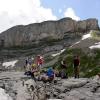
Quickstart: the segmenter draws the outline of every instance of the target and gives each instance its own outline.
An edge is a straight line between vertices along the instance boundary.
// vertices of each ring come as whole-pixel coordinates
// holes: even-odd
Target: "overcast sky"
[[[100,6],[100,0],[0,0],[0,32],[4,31],[9,28],[16,25],[24,25],[32,23],[45,21],[48,20],[56,20],[60,19],[64,17],[70,17],[76,20],[83,20],[89,18],[98,18],[96,19],[100,20],[100,12],[99,14]]]

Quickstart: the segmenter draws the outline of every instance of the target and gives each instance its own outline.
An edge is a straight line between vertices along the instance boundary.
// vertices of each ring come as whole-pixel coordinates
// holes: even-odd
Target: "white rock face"
[[[13,100],[9,95],[5,93],[4,89],[0,88],[0,100]]]
[[[36,84],[34,80],[30,79],[26,81],[22,83],[22,82],[21,80],[17,89],[17,99],[15,100],[28,100],[33,98],[33,95],[36,90],[35,91],[36,85]]]

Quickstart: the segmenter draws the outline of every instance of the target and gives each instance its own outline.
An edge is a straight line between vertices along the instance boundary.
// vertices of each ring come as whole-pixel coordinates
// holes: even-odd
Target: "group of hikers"
[[[68,71],[67,73],[68,67],[66,61],[67,60],[62,60],[60,63],[60,70],[55,69],[54,67],[49,67],[46,71],[44,70],[43,72],[42,68],[43,70],[44,58],[40,55],[38,55],[35,59],[29,58],[26,59],[25,70],[25,75],[29,75],[35,79],[35,74],[38,73],[37,76],[38,74],[38,80],[41,80],[45,82],[47,81],[51,81],[56,77],[61,77],[63,79],[64,78],[68,78]],[[74,76],[75,78],[79,78],[79,69],[80,61],[78,56],[74,56],[73,62]]]
[[[56,73],[56,76],[60,76],[62,78],[68,78],[68,68],[69,68],[67,64],[67,61],[65,59],[61,61],[60,66],[60,72]],[[74,78],[79,78],[79,69],[80,61],[79,56],[74,56],[73,61],[73,68],[74,74]]]
[[[25,67],[25,74],[27,75],[31,75],[34,79],[34,74],[35,72],[39,72],[42,68],[42,66],[44,62],[44,60],[42,56],[40,55],[39,55],[35,58],[28,58],[25,60],[25,64],[24,69]]]

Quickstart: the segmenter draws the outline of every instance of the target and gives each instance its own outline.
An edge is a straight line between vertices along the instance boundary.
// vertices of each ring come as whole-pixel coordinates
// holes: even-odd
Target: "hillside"
[[[21,46],[30,46],[37,45],[42,42],[46,40],[50,41],[55,40],[55,41],[57,40],[61,40],[65,38],[66,36],[68,40],[68,37],[76,38],[74,37],[77,35],[79,36],[90,30],[97,30],[99,29],[98,20],[93,18],[81,21],[76,21],[70,18],[64,18],[62,19],[61,19],[57,21],[47,21],[40,23],[36,23],[24,26],[23,25],[15,26],[0,34],[0,44],[2,47],[2,43],[4,47]]]
[[[100,40],[100,33],[98,24],[96,19],[89,19],[82,21],[75,22],[75,21],[69,18],[65,18],[57,21],[46,21],[48,22],[37,23],[25,26],[16,26],[0,34],[0,38],[4,38],[5,41],[9,44],[9,42],[13,43],[17,43],[16,39],[20,39],[15,35],[19,34],[18,36],[22,39],[24,39],[26,35],[26,31],[29,38],[32,36],[27,32],[33,31],[34,33],[31,34],[35,35],[35,31],[34,27],[40,28],[41,23],[43,26],[44,24],[44,29],[43,27],[41,33],[42,35],[44,31],[48,33],[49,40],[48,38],[44,38],[38,42],[34,40],[35,44],[33,46],[27,39],[27,43],[30,43],[30,45],[26,45],[28,44],[17,46],[15,44],[11,46],[11,45],[8,45],[8,47],[6,47],[7,45],[5,44],[1,45],[0,56],[0,61],[3,62],[9,62],[6,64],[11,63],[17,61],[14,65],[15,66],[14,69],[23,69],[23,67],[25,63],[25,59],[28,57],[34,57],[39,54],[42,54],[45,59],[45,62],[44,67],[53,66],[57,65],[54,63],[57,63],[58,65],[56,66],[59,66],[59,62],[63,56],[68,60],[70,61],[68,66],[70,67],[68,68],[72,68],[72,59],[75,54],[74,55],[74,50],[75,52],[77,51],[80,56],[82,60],[81,66],[83,67],[90,68],[90,71],[92,67],[89,66],[91,66],[96,67],[94,66],[99,66],[98,62],[100,62],[98,57],[99,55],[99,50],[90,49],[94,47],[93,46],[98,44]],[[58,35],[56,34],[57,32],[62,36],[58,39],[59,38],[50,38],[49,35],[52,33],[53,30],[53,33],[55,35]],[[53,25],[57,24],[56,29],[49,26],[47,25],[52,25],[49,23],[53,23]],[[71,23],[73,22],[76,26],[73,27]],[[88,72],[87,70],[87,74],[81,75],[83,76],[87,76]],[[11,36],[14,34],[16,38],[14,38]],[[62,56],[61,52],[64,52],[64,55]],[[40,33],[37,32],[37,37]],[[97,53],[96,57],[95,55],[94,57],[96,51]],[[51,29],[49,28],[53,28],[52,31],[49,31],[51,30]],[[27,28],[25,27],[28,27],[28,30],[26,30]],[[46,27],[48,28],[46,31]],[[88,59],[92,58],[91,60]],[[59,29],[59,31],[56,30]],[[88,76],[90,75],[91,77],[90,73]],[[42,38],[41,35],[40,37]],[[90,63],[92,62],[93,64]],[[2,65],[1,66],[4,68]],[[87,24],[88,22],[88,26]],[[49,34],[48,32],[50,32]],[[68,55],[68,59],[67,57]],[[86,61],[84,61],[85,59]],[[93,59],[93,63],[92,61]],[[59,24],[60,23],[62,24]],[[23,31],[20,31],[21,30]],[[13,39],[13,42],[12,40]],[[19,40],[18,41],[19,43]],[[98,59],[95,59],[96,58]],[[89,60],[89,63],[88,61]],[[70,72],[71,74],[71,71]]]
[[[100,32],[98,31],[91,30],[91,31],[82,36],[81,38],[70,46],[63,48],[62,49],[59,45],[53,46],[49,46],[52,47],[53,47],[53,49],[51,48],[44,49],[48,51],[46,52],[45,52],[41,55],[43,55],[45,60],[45,64],[42,66],[49,68],[47,67],[52,66],[58,69],[60,69],[60,64],[61,60],[66,59],[66,61],[68,65],[68,70],[69,76],[73,76],[73,56],[75,55],[79,55],[80,57],[81,62],[80,67],[80,72],[81,70],[80,76],[83,77],[90,77],[95,75],[100,72],[100,67],[99,69],[100,63],[100,43],[99,45],[100,40],[95,37],[98,37],[99,39]],[[16,53],[14,52],[14,54],[15,56],[10,58],[9,60],[5,60],[4,66],[9,69],[11,66],[11,69],[16,69],[17,67],[17,70],[22,70],[24,65],[25,65],[25,61],[26,57],[30,56],[34,58],[39,52],[33,52],[34,49],[26,49],[26,50],[19,48],[21,49],[16,50],[16,52]],[[20,57],[16,57],[16,54],[17,53],[22,53]],[[39,50],[42,50],[38,48],[36,48]],[[92,34],[95,33],[95,36]],[[10,48],[9,51],[11,50],[12,51]],[[15,64],[12,63],[16,62],[15,63]],[[7,62],[9,63],[6,63]]]
[[[100,32],[98,31],[92,31],[94,30],[91,31],[87,34],[83,35],[82,39],[81,39],[77,42],[75,43],[64,51],[64,52],[59,55],[57,56],[59,56],[58,60],[54,66],[58,68],[56,69],[60,69],[60,64],[61,60],[66,59],[66,64],[67,62],[69,76],[73,76],[73,58],[75,55],[79,55],[80,59],[80,76],[83,77],[90,77],[95,75],[100,72]],[[92,34],[95,33],[95,36]],[[96,38],[97,37],[99,38]]]
[[[100,73],[100,32],[97,20],[94,19],[90,20],[90,19],[83,21],[75,22],[77,23],[75,27],[74,28],[78,27],[78,31],[72,30],[72,29],[70,21],[73,22],[72,19],[63,19],[58,21],[59,22],[49,22],[52,23],[61,23],[62,20],[64,24],[65,23],[69,25],[68,26],[61,24],[61,27],[59,28],[59,32],[55,29],[57,31],[54,31],[53,36],[54,38],[49,37],[53,30],[50,30],[54,27],[49,28],[51,29],[45,31],[51,32],[48,36],[48,38],[45,38],[41,37],[40,33],[35,34],[44,39],[36,40],[32,41],[36,44],[30,44],[33,42],[29,40],[30,34],[27,33],[28,38],[24,45],[20,39],[24,40],[24,35],[26,40],[26,35],[27,34],[22,31],[26,32],[25,26],[17,26],[10,29],[0,34],[1,43],[0,54],[0,86],[0,97],[5,98],[8,100],[50,100],[56,99],[61,100],[99,100],[100,96],[100,77],[98,76],[94,77],[99,73]],[[39,54],[41,54],[44,58],[45,62],[43,66],[43,69],[41,69],[41,74],[39,75],[41,78],[43,73],[49,67],[53,67],[57,70],[61,70],[60,63],[64,58],[66,60],[67,66],[68,79],[61,79],[61,77],[55,77],[54,81],[50,83],[49,82],[45,83],[39,80],[38,81],[38,75],[36,78],[36,82],[32,77],[24,75],[24,71],[25,61],[27,57],[31,57],[33,59]],[[74,79],[73,76],[73,58],[75,55],[79,55],[80,59],[80,78],[78,79]],[[28,32],[31,31],[30,26],[33,26],[38,28],[38,25],[42,24],[47,23],[44,27],[49,27],[48,25],[49,21],[38,24],[31,25],[27,26],[28,28]],[[58,34],[55,33],[57,32],[62,36],[58,38]],[[64,21],[68,20],[68,23]],[[58,25],[57,28],[60,24],[56,24]],[[86,25],[85,29],[84,25]],[[33,27],[32,28],[34,31]],[[15,36],[14,34],[15,31]],[[5,41],[2,40],[4,39]]]
[[[49,56],[50,55],[58,52],[66,48],[67,48],[75,43],[80,40],[83,35],[88,33],[91,30],[99,30],[98,20],[94,18],[89,19],[81,21],[77,21],[73,20],[70,18],[64,18],[57,21],[47,21],[40,23],[36,23],[24,26],[20,25],[19,26],[15,26],[0,34],[0,61],[4,60],[8,61],[8,59],[18,59],[29,56],[34,56],[38,54],[41,54],[45,56]]]

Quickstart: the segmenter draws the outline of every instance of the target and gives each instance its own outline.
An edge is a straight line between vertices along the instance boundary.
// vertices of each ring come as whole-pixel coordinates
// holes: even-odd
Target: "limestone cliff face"
[[[31,45],[44,39],[62,39],[64,38],[64,34],[67,33],[72,33],[74,34],[76,32],[82,32],[82,33],[87,31],[90,30],[98,30],[99,28],[98,24],[98,20],[96,19],[89,19],[82,21],[77,21],[73,20],[70,18],[63,18],[63,19],[56,21],[47,21],[40,23],[36,23],[24,26],[22,25],[16,26],[11,28],[6,31],[1,33],[0,36],[0,45],[9,46],[18,46],[27,45]]]

